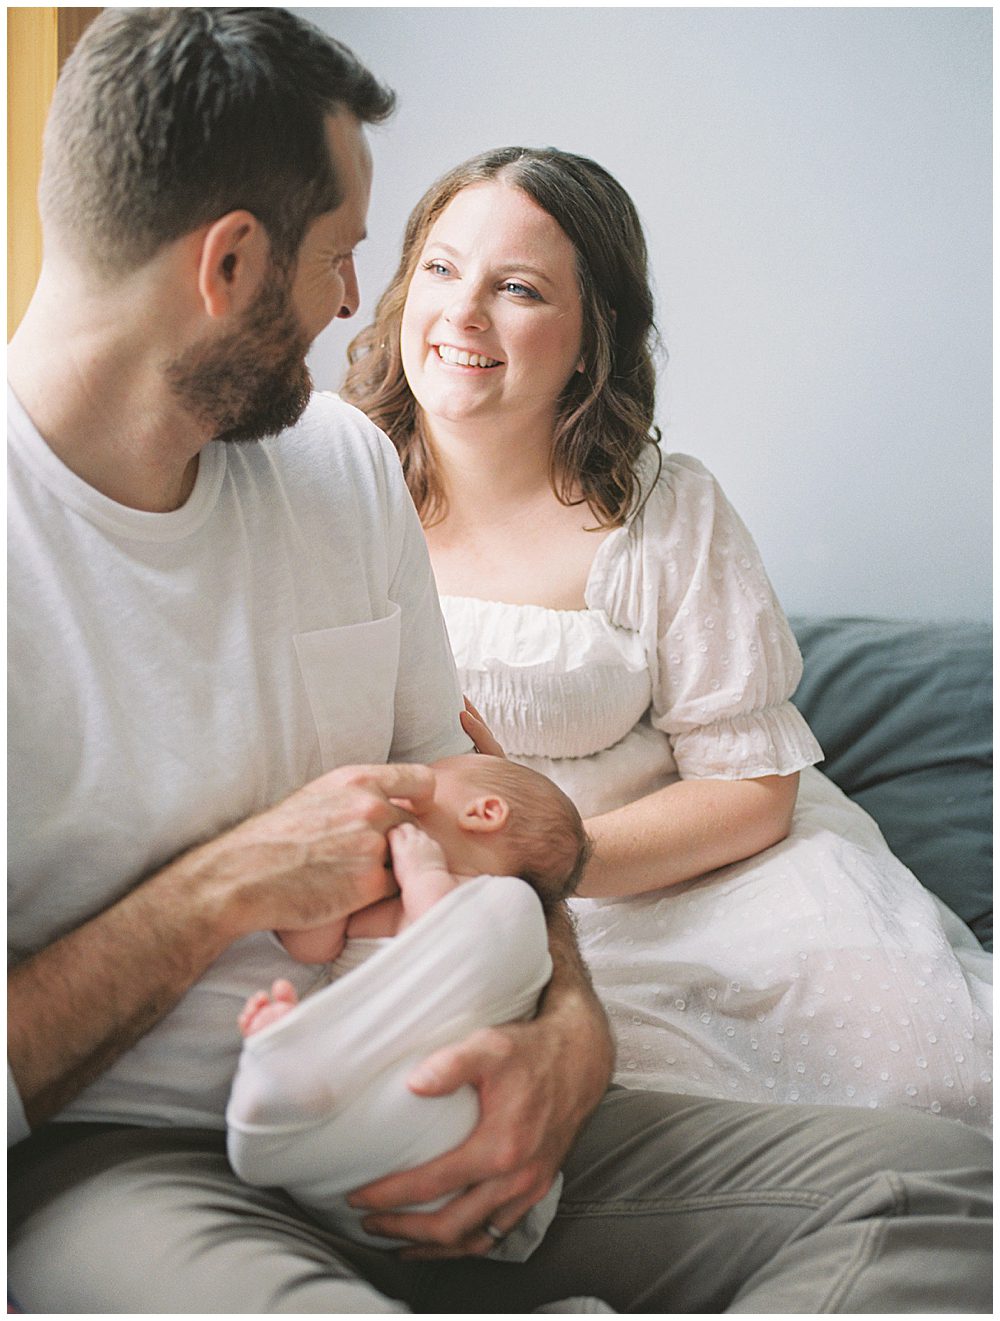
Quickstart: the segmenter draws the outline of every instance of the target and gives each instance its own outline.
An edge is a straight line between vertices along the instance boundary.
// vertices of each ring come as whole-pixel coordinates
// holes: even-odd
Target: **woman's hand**
[[[502,747],[490,730],[482,716],[468,698],[464,697],[464,709],[460,714],[460,720],[463,730],[474,743],[477,752],[504,758],[506,755]]]
[[[548,1191],[582,1125],[603,1096],[610,1076],[613,1054],[607,1022],[582,969],[565,912],[558,908],[550,918],[551,949],[555,970],[538,1017],[533,1021],[480,1030],[456,1046],[442,1048],[423,1062],[408,1080],[411,1089],[424,1096],[447,1095],[467,1082],[478,1089],[481,1121],[463,1145],[423,1165],[373,1183],[349,1197],[351,1204],[373,1212],[364,1223],[369,1232],[410,1241],[401,1255],[409,1258],[432,1259],[487,1254],[496,1244],[486,1225],[506,1235]],[[394,1211],[449,1195],[453,1199],[435,1212]]]

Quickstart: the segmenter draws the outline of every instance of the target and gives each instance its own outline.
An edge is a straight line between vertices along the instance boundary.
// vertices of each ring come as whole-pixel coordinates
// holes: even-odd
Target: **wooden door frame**
[[[41,266],[42,240],[36,200],[41,163],[43,129],[58,72],[84,30],[101,8],[53,8],[8,6],[7,15],[7,336],[10,340],[31,299]]]

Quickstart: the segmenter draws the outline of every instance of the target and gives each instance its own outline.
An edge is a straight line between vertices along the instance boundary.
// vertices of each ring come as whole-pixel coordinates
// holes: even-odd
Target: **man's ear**
[[[458,822],[461,829],[477,833],[489,833],[502,829],[509,819],[510,811],[507,801],[496,795],[484,795],[468,801],[460,814]]]
[[[239,210],[228,213],[209,225],[204,234],[199,257],[198,274],[198,289],[207,315],[216,318],[243,311],[253,300],[267,271],[270,261],[270,242],[263,225],[251,212]]]

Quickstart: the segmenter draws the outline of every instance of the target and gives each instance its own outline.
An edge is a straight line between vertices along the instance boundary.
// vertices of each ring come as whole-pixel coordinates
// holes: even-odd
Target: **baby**
[[[404,824],[390,832],[388,840],[399,896],[380,901],[336,923],[306,931],[280,931],[276,933],[291,956],[303,963],[332,963],[344,952],[346,940],[394,937],[465,880],[488,873],[517,876],[531,884],[545,908],[574,892],[590,849],[578,811],[565,794],[548,778],[502,758],[467,753],[435,762],[435,793],[432,808],[421,816],[420,825]],[[261,990],[249,998],[238,1020],[244,1037],[283,1017],[299,1001],[289,982],[280,979],[273,984],[270,996]],[[332,978],[341,972],[333,967]]]
[[[360,1213],[347,1206],[344,1194],[391,1172],[413,1167],[461,1144],[478,1123],[478,1094],[468,1085],[445,1097],[419,1097],[405,1085],[409,1072],[432,1051],[483,1027],[531,1017],[551,973],[544,910],[574,890],[589,853],[589,842],[575,806],[549,779],[503,758],[469,754],[435,762],[435,800],[416,825],[400,825],[387,837],[399,896],[370,906],[337,923],[307,932],[276,932],[288,952],[301,962],[331,962],[331,983],[301,1001],[285,979],[250,997],[238,1019],[245,1041],[227,1112],[229,1157],[237,1174],[252,1184],[283,1187],[327,1226],[366,1244],[399,1247],[362,1231]],[[556,1208],[557,1185],[494,1250],[493,1257],[523,1261],[540,1241]]]

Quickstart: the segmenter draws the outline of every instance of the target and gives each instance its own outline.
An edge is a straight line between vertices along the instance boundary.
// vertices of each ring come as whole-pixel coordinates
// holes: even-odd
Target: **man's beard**
[[[221,441],[252,441],[275,435],[296,422],[307,406],[313,383],[304,359],[310,343],[296,320],[289,296],[289,281],[279,269],[273,267],[238,329],[221,341],[194,346],[166,366],[165,377],[179,401],[198,421],[211,429],[213,439]]]

